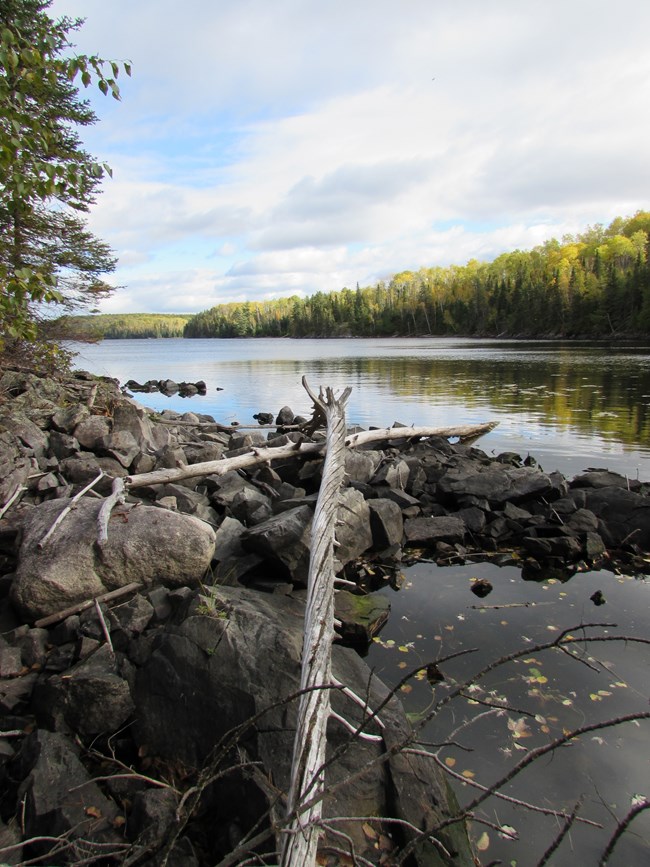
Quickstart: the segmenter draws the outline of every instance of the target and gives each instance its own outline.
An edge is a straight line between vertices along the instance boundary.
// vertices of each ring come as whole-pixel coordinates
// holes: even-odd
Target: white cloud
[[[402,269],[488,258],[506,249],[523,248],[650,205],[649,137],[650,59],[646,47],[650,8],[643,0],[567,4],[564,0],[468,0],[458,3],[320,0],[241,0],[236,4],[189,0],[180,8],[170,0],[55,0],[53,13],[87,16],[78,38],[80,50],[132,60],[134,78],[124,84],[122,104],[91,97],[102,122],[87,133],[88,148],[113,164],[115,175],[91,215],[91,225],[122,256],[116,282],[127,285],[108,304],[112,310],[199,310],[221,301],[270,297],[368,283]]]

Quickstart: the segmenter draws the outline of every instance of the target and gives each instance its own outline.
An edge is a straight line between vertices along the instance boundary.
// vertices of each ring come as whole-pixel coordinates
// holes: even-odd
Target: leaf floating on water
[[[406,694],[410,693],[411,692],[413,688],[410,684],[405,684],[400,687],[400,691],[401,691]]]
[[[478,851],[483,852],[489,848],[490,844],[490,840],[489,836],[487,832],[483,832],[483,833],[477,842],[476,846]]]
[[[631,799],[631,806],[639,806],[643,804],[648,803],[648,798],[644,795],[634,794]]]
[[[470,770],[463,770],[462,772],[462,776],[468,779],[473,779],[475,776],[475,772],[474,772]]]
[[[362,824],[362,828],[365,835],[370,838],[373,839],[377,838],[377,833],[373,827],[369,823],[365,822]]]
[[[508,728],[512,733],[513,738],[520,738],[531,737],[532,734],[524,718],[522,717],[516,720],[513,720],[509,718],[507,722]]]
[[[446,766],[451,768],[455,766],[456,762],[456,759],[452,757],[446,757],[444,761],[445,761]]]

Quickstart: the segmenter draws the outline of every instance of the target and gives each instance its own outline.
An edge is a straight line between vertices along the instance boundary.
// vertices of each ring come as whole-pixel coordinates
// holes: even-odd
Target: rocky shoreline
[[[122,393],[117,382],[80,373],[61,382],[7,370],[0,377],[0,621],[0,861],[11,864],[42,855],[48,863],[77,863],[85,859],[111,864],[201,864],[245,861],[249,829],[267,830],[288,780],[296,702],[282,701],[297,689],[311,522],[322,470],[322,455],[298,453],[299,444],[315,441],[286,406],[277,414],[274,430],[230,429],[196,413],[148,413]],[[345,827],[358,855],[379,864],[413,836],[411,827],[433,827],[455,803],[443,780],[428,760],[392,748],[409,740],[409,726],[399,703],[373,675],[353,648],[370,640],[389,616],[385,596],[370,592],[396,575],[403,561],[423,556],[444,564],[490,555],[494,562],[516,562],[530,579],[601,567],[646,571],[650,539],[650,485],[597,469],[568,480],[510,452],[491,458],[472,445],[429,436],[425,441],[404,438],[348,451],[337,533],[337,574],[353,586],[338,592],[337,613],[341,642],[334,647],[335,677],[375,707],[384,701],[382,727],[368,723],[373,740],[352,742],[345,726],[332,724],[329,739],[342,756],[328,771],[327,816],[384,816],[387,820]],[[293,444],[297,454],[239,471],[137,488],[111,514],[106,543],[97,542],[97,515],[114,479]],[[473,864],[462,826],[449,826],[440,837],[451,859],[425,839],[415,851],[415,864]],[[335,690],[334,711],[356,727],[368,711]],[[374,758],[371,770],[353,784],[349,778]],[[323,849],[340,847],[328,831]],[[274,849],[269,833],[258,852]],[[54,523],[67,505],[73,507],[52,531]],[[92,602],[110,592],[112,600]]]

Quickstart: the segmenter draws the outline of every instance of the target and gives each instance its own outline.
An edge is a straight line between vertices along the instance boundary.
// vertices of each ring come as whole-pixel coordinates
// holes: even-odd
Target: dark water
[[[487,452],[514,451],[534,455],[546,470],[558,469],[570,477],[590,466],[608,467],[632,478],[650,479],[650,349],[640,345],[600,345],[551,342],[418,339],[298,341],[294,340],[111,341],[81,349],[78,366],[121,379],[206,380],[208,395],[187,400],[140,394],[137,399],[150,407],[206,412],[223,422],[252,423],[256,411],[276,412],[285,403],[301,414],[310,414],[310,402],[300,383],[305,374],[311,386],[353,387],[347,414],[349,423],[383,426],[398,421],[409,424],[446,425],[498,420],[500,425],[478,443]],[[471,780],[490,786],[530,750],[580,726],[648,709],[650,646],[614,641],[575,644],[579,660],[557,650],[532,651],[475,683],[471,692],[433,713],[435,707],[460,681],[469,680],[490,660],[552,640],[563,629],[572,628],[574,635],[650,637],[650,581],[645,577],[600,572],[576,575],[564,584],[523,582],[518,568],[481,564],[443,568],[424,563],[405,569],[401,590],[389,592],[393,614],[367,659],[385,681],[395,685],[406,672],[464,648],[477,650],[442,666],[446,680],[432,688],[422,673],[410,680],[400,695],[415,723],[431,715],[421,733],[432,744],[452,739],[457,745],[440,749],[440,761],[468,782],[452,782],[463,804],[476,795]],[[576,823],[547,863],[557,867],[596,864],[616,824],[641,797],[650,797],[650,727],[646,720],[591,732],[537,761],[501,789],[508,795],[547,809],[570,811],[581,797],[580,815],[604,827]],[[477,808],[477,819],[516,828],[520,841],[505,840],[495,829],[475,822],[472,833],[483,849],[481,859],[518,867],[538,864],[561,827],[563,821],[492,798]],[[650,809],[637,817],[608,863],[636,867],[650,863]],[[495,588],[483,601],[469,591],[473,579],[486,577]],[[599,589],[607,602],[597,608],[589,597]],[[573,629],[585,623],[608,624],[592,630]],[[486,707],[485,702],[509,705],[505,710]]]

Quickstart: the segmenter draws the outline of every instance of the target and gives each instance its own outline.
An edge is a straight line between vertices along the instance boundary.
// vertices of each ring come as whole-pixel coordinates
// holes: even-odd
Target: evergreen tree
[[[95,57],[72,55],[70,37],[84,22],[65,17],[55,22],[47,13],[52,0],[0,0],[0,350],[8,351],[12,342],[37,340],[46,304],[59,304],[68,309],[93,305],[113,290],[102,278],[115,269],[115,259],[109,247],[87,229],[84,214],[94,202],[100,182],[110,168],[84,151],[77,130],[98,120],[87,101],[81,98],[75,82],[78,77],[85,88],[95,80],[103,93],[119,98],[118,64]]]

